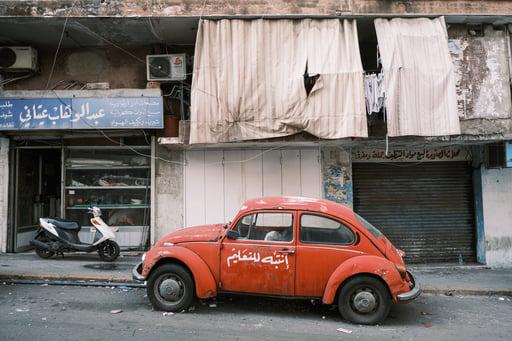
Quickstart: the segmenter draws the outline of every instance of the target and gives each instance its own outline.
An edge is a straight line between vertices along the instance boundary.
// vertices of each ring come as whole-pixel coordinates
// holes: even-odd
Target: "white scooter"
[[[119,246],[114,240],[118,228],[111,228],[101,219],[101,209],[97,207],[90,207],[87,212],[92,215],[90,220],[92,225],[91,231],[94,235],[92,244],[82,243],[79,238],[78,233],[82,227],[78,223],[57,218],[39,218],[40,228],[34,240],[29,241],[31,245],[35,246],[37,255],[46,259],[51,257],[55,254],[64,254],[64,252],[74,252],[76,251],[89,252],[97,251],[100,258],[104,261],[114,261],[119,256],[120,250]]]

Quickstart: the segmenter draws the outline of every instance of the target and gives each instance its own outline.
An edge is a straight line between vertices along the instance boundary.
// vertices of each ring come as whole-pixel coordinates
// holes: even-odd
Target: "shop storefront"
[[[150,240],[152,179],[154,140],[150,135],[150,129],[162,128],[163,111],[161,97],[136,97],[82,98],[78,104],[67,104],[66,99],[1,99],[0,128],[10,140],[9,171],[9,209],[7,250],[13,252],[27,250],[37,228],[39,217],[60,217],[78,222],[82,227],[79,238],[84,242],[91,242],[90,223],[87,208],[93,205],[101,208],[107,224],[118,227],[117,240],[122,249],[144,249]]]
[[[413,263],[471,263],[476,262],[476,233],[471,158],[471,149],[464,147],[446,147],[417,150],[408,149],[391,151],[386,157],[384,150],[357,150],[353,152],[353,180],[354,210],[379,227],[395,246],[406,251],[406,261]]]

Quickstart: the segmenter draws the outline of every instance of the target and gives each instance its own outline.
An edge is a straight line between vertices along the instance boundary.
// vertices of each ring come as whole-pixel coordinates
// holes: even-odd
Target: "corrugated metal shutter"
[[[467,162],[433,162],[420,164],[402,163],[385,164],[369,163],[353,163],[354,210],[380,229],[397,248],[403,249],[406,253],[405,261],[412,263],[458,262],[462,256],[463,263],[476,262],[474,216],[471,169]]]

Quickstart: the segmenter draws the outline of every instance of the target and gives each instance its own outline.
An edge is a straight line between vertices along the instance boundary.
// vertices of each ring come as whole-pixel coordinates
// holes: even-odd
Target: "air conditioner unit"
[[[37,51],[31,47],[7,46],[5,47],[0,47],[0,72],[33,72],[37,71]]]
[[[181,81],[186,79],[186,54],[167,54],[163,55],[146,55],[147,69],[147,81]]]

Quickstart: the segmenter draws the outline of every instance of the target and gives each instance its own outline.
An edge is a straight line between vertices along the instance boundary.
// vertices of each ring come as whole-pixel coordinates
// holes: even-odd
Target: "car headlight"
[[[142,257],[142,261],[143,263],[146,257],[146,253],[143,253]]]

